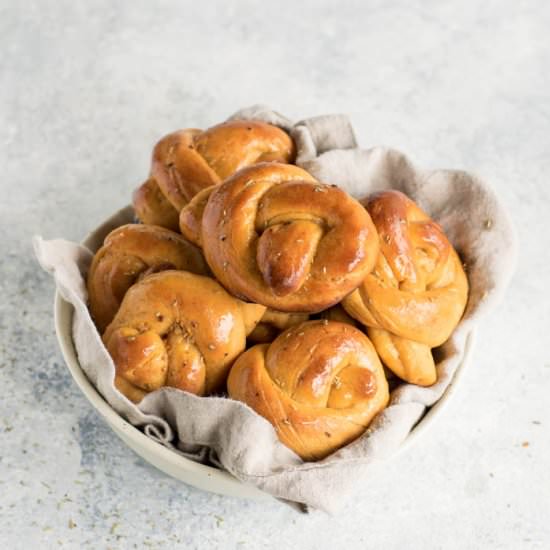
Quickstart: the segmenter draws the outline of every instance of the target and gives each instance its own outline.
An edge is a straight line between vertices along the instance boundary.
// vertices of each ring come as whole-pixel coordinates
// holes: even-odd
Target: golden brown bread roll
[[[201,191],[186,205],[182,209],[179,216],[179,228],[182,234],[192,243],[202,248],[202,239],[201,235],[202,219],[204,212],[210,196],[216,186],[211,186]]]
[[[468,283],[461,261],[439,225],[429,218],[414,202],[398,191],[384,191],[366,200],[365,205],[371,216],[378,231],[380,240],[380,254],[373,272],[368,275],[360,287],[343,300],[343,305],[348,313],[368,327],[368,333],[382,360],[397,376],[411,383],[427,386],[435,383],[437,376],[431,349],[444,343],[457,325],[464,311],[468,295]]]
[[[355,319],[348,314],[341,304],[338,304],[326,310],[325,310],[319,314],[319,318],[328,320],[329,321],[336,321],[350,324],[355,327],[359,327],[360,325]]]
[[[209,265],[219,281],[234,294],[279,311],[294,312],[318,312],[336,303],[358,286],[373,266],[378,253],[378,237],[369,215],[359,203],[337,187],[319,183],[310,174],[295,166],[276,163],[262,163],[241,170],[212,190],[202,216],[201,233],[203,251]]]
[[[305,313],[290,313],[277,311],[267,308],[259,323],[249,335],[248,340],[255,343],[267,343],[272,342],[281,331],[304,322],[308,320],[309,315]]]
[[[172,386],[198,395],[209,394],[222,389],[231,363],[245,348],[246,336],[255,326],[265,311],[265,307],[252,304],[246,304],[230,295],[213,279],[181,271],[165,271],[145,277],[128,290],[115,317],[104,333],[103,340],[114,361],[116,370],[115,386],[132,401],[139,401],[146,393],[164,386]]]
[[[359,322],[348,314],[341,304],[338,304],[318,314],[320,319],[325,319],[329,321],[336,321],[349,324],[361,330],[365,329]],[[385,377],[388,382],[390,393],[398,385],[399,381],[395,374],[384,365],[383,364]],[[260,325],[259,324],[253,332],[257,330]]]
[[[178,231],[179,227],[179,216],[178,212],[166,198],[153,178],[150,178],[133,192],[133,204],[134,210],[138,219],[145,224],[165,227],[174,231]]]
[[[282,331],[292,326],[308,320],[309,316],[307,313],[294,313],[282,312],[267,308],[265,313],[260,322],[249,336],[249,341],[257,343],[262,343],[271,342]],[[201,227],[203,213],[209,198],[215,186],[212,186],[198,193],[182,210],[180,214],[180,229],[182,234],[191,242],[202,248]]]
[[[375,415],[385,407],[389,397],[387,384],[380,361],[370,341],[362,332],[348,324],[328,321],[310,321],[291,328],[279,335],[273,343],[256,345],[245,352],[235,361],[228,378],[228,391],[231,398],[244,402],[273,424],[280,440],[305,460],[319,460],[355,439],[363,433]]]
[[[176,269],[185,270],[200,274],[208,274],[208,268],[199,249],[188,242],[179,234],[158,226],[135,224],[129,224],[113,230],[106,238],[103,245],[94,256],[87,278],[87,285],[90,311],[99,331],[103,332],[115,315],[126,292],[143,274],[166,269]]]
[[[295,147],[292,138],[284,131],[275,126],[259,121],[232,120],[212,127],[204,131],[196,129],[179,130],[163,137],[154,147],[150,178],[134,192],[133,203],[137,216],[143,223],[163,226],[174,230],[178,229],[178,216],[181,209],[200,191],[209,186],[217,184],[240,168],[259,162],[268,161],[293,162],[295,155]]]

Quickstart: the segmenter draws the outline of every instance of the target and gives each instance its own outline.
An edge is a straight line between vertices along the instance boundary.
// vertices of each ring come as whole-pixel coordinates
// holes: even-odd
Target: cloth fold
[[[354,442],[319,462],[306,464],[293,452],[280,443],[272,426],[245,404],[219,397],[197,397],[173,388],[164,388],[147,395],[138,406],[133,404],[114,388],[114,365],[102,343],[86,306],[85,278],[92,256],[110,229],[134,220],[131,207],[122,210],[92,234],[87,247],[62,240],[46,241],[39,237],[34,238],[35,253],[41,266],[53,275],[59,293],[74,306],[73,337],[81,368],[113,409],[158,442],[196,461],[213,461],[244,482],[250,483],[278,498],[334,513],[353,492],[366,485],[370,469],[396,452],[428,408],[438,401],[449,386],[464,356],[467,337],[482,317],[491,311],[502,297],[513,273],[517,254],[517,242],[512,223],[491,188],[481,180],[465,172],[444,170],[432,171],[418,170],[403,154],[391,149],[377,147],[365,150],[358,148],[352,126],[343,115],[328,115],[303,120],[295,124],[266,106],[258,105],[237,112],[231,118],[264,120],[290,132],[297,145],[297,163],[322,181],[338,185],[357,198],[385,189],[399,189],[416,201],[428,214],[441,224],[466,265],[470,284],[470,296],[464,317],[450,339],[438,350],[438,381],[431,388],[402,383],[392,394],[389,406],[376,417],[365,433]]]

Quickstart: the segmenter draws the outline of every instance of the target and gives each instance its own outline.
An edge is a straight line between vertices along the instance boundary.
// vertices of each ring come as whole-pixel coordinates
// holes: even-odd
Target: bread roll
[[[155,179],[150,178],[134,191],[132,198],[134,210],[137,217],[144,224],[161,226],[175,231],[179,231],[179,213],[166,198],[160,189]]]
[[[157,143],[153,151],[150,179],[135,192],[133,204],[138,218],[145,223],[152,223],[175,229],[180,210],[202,189],[219,183],[243,167],[266,161],[293,162],[295,154],[294,142],[286,132],[275,126],[259,121],[232,120],[215,126],[205,131],[194,129],[179,130],[164,137]]]
[[[267,343],[272,342],[279,333],[286,329],[304,322],[308,320],[309,315],[305,313],[289,313],[276,311],[272,309],[267,308],[259,323],[248,337],[249,342],[262,343]]]
[[[385,407],[389,397],[387,384],[381,363],[369,339],[360,331],[349,324],[329,321],[310,321],[291,328],[279,335],[273,343],[256,345],[245,352],[235,361],[228,378],[228,391],[231,398],[244,402],[273,424],[280,440],[305,460],[311,461],[323,458],[355,439],[363,433],[375,415]]]
[[[91,314],[100,332],[104,331],[115,315],[126,292],[138,279],[146,274],[167,269],[178,269],[206,275],[209,271],[200,250],[188,242],[180,235],[162,227],[137,224],[128,224],[115,229],[106,237],[103,246],[96,252],[87,276],[88,297]]]
[[[463,315],[468,295],[468,282],[460,259],[439,225],[432,220],[415,203],[400,192],[391,190],[377,194],[364,201],[378,231],[380,242],[380,253],[375,267],[359,288],[344,299],[343,305],[349,314],[368,327],[367,332],[382,360],[397,376],[408,382],[424,386],[433,384],[438,379],[431,350],[447,340]]]
[[[236,295],[279,311],[292,312],[318,312],[336,303],[358,286],[374,265],[379,247],[376,231],[366,210],[355,200],[337,187],[319,183],[307,172],[295,166],[276,163],[262,163],[241,170],[212,190],[204,210],[200,226],[203,251],[210,267],[222,285]]]
[[[116,371],[115,386],[132,401],[139,401],[146,393],[164,386],[171,386],[199,395],[207,395],[223,389],[230,365],[245,348],[247,334],[252,331],[265,311],[264,307],[253,304],[246,304],[230,295],[213,279],[183,271],[165,271],[146,277],[128,290],[115,317],[104,333],[103,340],[114,361]]]

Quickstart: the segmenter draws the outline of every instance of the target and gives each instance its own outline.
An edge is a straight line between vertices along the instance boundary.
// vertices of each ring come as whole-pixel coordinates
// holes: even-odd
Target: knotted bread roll
[[[280,332],[290,327],[308,320],[309,316],[307,313],[290,313],[278,311],[268,307],[260,322],[254,330],[249,336],[249,341],[257,343],[271,342]],[[202,249],[201,227],[203,213],[209,198],[215,187],[214,185],[198,193],[182,210],[180,214],[180,229],[183,235],[191,242],[195,244]]]
[[[245,352],[235,361],[228,378],[228,391],[231,398],[244,402],[273,424],[280,440],[306,461],[321,459],[354,440],[363,433],[375,415],[385,407],[389,398],[388,388],[381,363],[369,339],[360,331],[349,324],[319,320],[307,322],[291,328],[279,335],[273,343],[256,345]]]
[[[307,172],[295,166],[276,163],[261,163],[241,170],[211,190],[200,224],[203,251],[210,267],[222,285],[236,295],[279,311],[294,312],[318,312],[336,303],[358,286],[373,266],[378,253],[378,240],[375,229],[367,212],[357,201],[335,186],[319,183]]]
[[[160,226],[176,231],[179,229],[179,213],[163,194],[154,178],[151,177],[133,192],[132,199],[135,213],[138,219],[144,224]]]
[[[106,237],[103,245],[94,256],[87,278],[88,297],[91,314],[100,332],[104,331],[115,315],[126,292],[139,278],[146,274],[167,269],[184,270],[199,274],[208,274],[208,268],[200,251],[178,234],[162,227],[137,224],[128,224],[115,229]]]
[[[319,314],[319,318],[330,321],[336,321],[344,323],[350,324],[355,327],[359,327],[361,325],[355,319],[348,314],[341,304],[338,304],[328,309],[323,311]]]
[[[114,361],[116,371],[115,386],[132,401],[139,402],[146,393],[164,386],[171,386],[199,395],[210,394],[223,388],[230,365],[245,348],[247,334],[252,331],[265,311],[265,307],[242,302],[229,294],[213,279],[182,271],[165,271],[145,277],[128,290],[115,317],[104,333],[103,340]]]
[[[212,193],[216,186],[211,186],[197,193],[189,203],[182,208],[179,217],[179,228],[181,232],[187,239],[198,247],[202,248],[202,220],[205,208]]]
[[[305,313],[289,313],[276,311],[272,309],[267,308],[259,323],[248,337],[249,341],[257,343],[268,343],[273,341],[279,333],[286,329],[304,322],[308,320],[309,315]]]
[[[293,162],[295,154],[294,142],[286,132],[275,126],[259,121],[232,120],[215,126],[205,131],[194,129],[187,129],[174,132],[162,138],[154,148],[150,178],[134,194],[134,208],[139,219],[143,222],[168,226],[173,229],[179,212],[199,191],[209,186],[217,184],[241,168],[259,162],[268,161]]]
[[[429,218],[415,203],[400,192],[391,190],[379,193],[364,201],[378,231],[380,240],[380,252],[375,268],[365,279],[360,287],[343,300],[343,305],[349,314],[368,327],[368,334],[383,362],[398,376],[408,382],[425,386],[434,384],[437,375],[431,349],[444,343],[449,337],[461,318],[466,305],[468,294],[468,283],[461,261],[439,225]]]

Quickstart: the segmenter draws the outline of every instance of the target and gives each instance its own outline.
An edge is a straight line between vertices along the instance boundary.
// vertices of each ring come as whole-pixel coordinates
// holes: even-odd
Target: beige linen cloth
[[[353,443],[319,462],[306,463],[279,442],[272,426],[244,404],[221,397],[202,398],[171,388],[164,388],[146,396],[139,405],[132,404],[113,387],[114,367],[89,316],[84,278],[93,254],[81,245],[61,240],[44,241],[38,236],[34,241],[36,255],[42,267],[53,275],[60,294],[74,306],[73,337],[81,366],[93,384],[116,411],[157,441],[196,460],[217,464],[244,482],[249,483],[279,498],[334,513],[353,492],[367,488],[373,465],[389,458],[401,445],[429,407],[436,403],[451,382],[464,356],[466,338],[478,322],[494,308],[503,295],[514,270],[517,245],[512,223],[493,192],[483,181],[465,172],[445,170],[425,171],[417,169],[403,154],[391,149],[377,147],[367,150],[358,148],[351,126],[346,117],[333,115],[312,118],[295,124],[266,107],[256,106],[237,112],[232,118],[259,119],[275,124],[291,132],[298,147],[297,163],[322,181],[338,185],[358,198],[383,189],[399,189],[416,201],[429,215],[440,223],[465,262],[470,282],[470,296],[465,316],[438,356],[438,382],[429,388],[404,383],[393,392],[389,406],[375,418],[368,430]],[[131,210],[125,209],[114,222],[113,226],[131,221]],[[109,228],[104,227],[95,244],[99,245]]]

